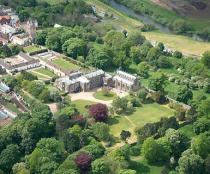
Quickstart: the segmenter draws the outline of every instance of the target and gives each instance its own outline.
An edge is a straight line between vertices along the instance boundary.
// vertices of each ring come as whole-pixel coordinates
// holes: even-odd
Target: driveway
[[[112,102],[112,100],[106,101],[97,99],[94,97],[94,93],[97,91],[99,91],[102,89],[97,89],[99,90],[95,90],[88,92],[73,93],[68,95],[71,97],[71,101],[82,100],[86,100],[98,103],[106,104],[107,106],[111,106]],[[124,97],[129,94],[125,92],[118,91],[115,89],[111,90],[118,95],[120,97]]]

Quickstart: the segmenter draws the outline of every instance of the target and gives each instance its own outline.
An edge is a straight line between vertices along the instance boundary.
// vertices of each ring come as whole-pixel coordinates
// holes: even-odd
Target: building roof
[[[101,75],[105,74],[106,73],[102,70],[98,70],[84,75],[85,77],[89,79],[90,78],[91,78]]]
[[[5,83],[1,82],[0,83],[0,91],[5,93],[10,91],[10,89]]]
[[[6,69],[8,70],[12,70],[18,68],[28,65],[35,64],[33,63],[38,63],[39,61],[38,59],[34,59],[26,54],[22,52],[20,52],[18,56],[26,60],[26,62],[18,63],[20,64],[12,65],[8,64],[5,60],[1,59],[0,60],[0,65]]]
[[[137,77],[133,75],[123,71],[119,70],[117,71],[117,75],[118,75],[122,77],[125,77],[126,79],[126,77],[132,80],[136,80],[137,78]]]

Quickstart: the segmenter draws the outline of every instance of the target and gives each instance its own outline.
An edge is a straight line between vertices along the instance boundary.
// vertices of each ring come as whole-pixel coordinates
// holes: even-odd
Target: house
[[[16,44],[22,46],[28,46],[30,43],[31,42],[29,37],[25,34],[19,34],[17,35],[13,35],[11,38],[11,42],[16,45]]]
[[[114,85],[116,89],[124,91],[135,91],[139,89],[139,82],[137,77],[135,76],[120,70],[119,69],[116,73],[116,74],[113,78]]]
[[[113,87],[119,90],[126,91],[131,91],[129,90],[135,91],[140,88],[139,87],[139,82],[136,76],[127,73],[122,71],[117,71],[115,76],[113,77],[102,70],[97,70],[92,72],[84,74],[79,71],[80,72],[75,72],[70,74],[70,75],[57,79],[55,83],[57,87],[61,90],[67,92],[65,93],[70,93],[82,91],[84,92],[92,90],[96,88],[104,86]]]
[[[16,28],[14,28],[11,26],[7,24],[2,24],[4,25],[0,25],[0,32],[6,35],[8,35],[9,38],[11,38],[13,34],[15,34],[17,32]]]
[[[70,93],[82,91],[86,92],[96,88],[99,87],[103,86],[103,79],[105,76],[105,72],[102,70],[97,70],[92,72],[84,74],[79,71],[77,72],[72,73],[68,76],[66,76],[56,80],[56,85],[59,89],[68,93]]]
[[[11,90],[10,89],[5,83],[1,82],[0,83],[0,92],[7,93]]]
[[[39,60],[37,59],[35,59],[22,52],[20,52],[18,56],[10,58],[2,59],[0,59],[0,65],[7,73],[11,74],[22,71],[38,67],[41,65]]]
[[[5,24],[9,24],[11,20],[11,17],[7,15],[2,15],[4,16],[0,16],[0,23],[1,25]]]

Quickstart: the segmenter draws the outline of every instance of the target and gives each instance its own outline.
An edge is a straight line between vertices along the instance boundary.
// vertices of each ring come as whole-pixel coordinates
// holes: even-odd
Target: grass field
[[[166,106],[160,105],[156,103],[152,104],[143,105],[143,107],[136,108],[136,111],[132,114],[128,116],[115,116],[111,118],[110,117],[109,123],[111,128],[111,132],[113,135],[118,137],[119,136],[121,131],[124,130],[128,130],[132,132],[133,132],[136,127],[142,126],[147,123],[158,121],[159,121],[161,117],[168,117],[173,116],[174,113],[175,112]]]
[[[17,106],[12,103],[8,103],[10,102],[6,103],[5,107],[11,111],[18,114],[19,112],[20,114],[20,111],[17,107]]]
[[[65,2],[65,0],[38,0],[38,2],[46,2],[53,5],[53,4],[57,4],[63,2]]]
[[[88,106],[92,104],[96,104],[94,102],[86,100],[77,100],[72,102],[74,104],[75,104],[76,107],[80,113],[86,113],[87,111],[86,105],[87,106]]]
[[[113,98],[116,97],[116,94],[110,91],[108,95],[106,97],[103,92],[104,91],[98,91],[96,92],[95,92],[93,96],[97,99],[107,101],[115,99]]]
[[[66,70],[74,70],[79,69],[79,66],[75,65],[76,64],[71,63],[68,61],[62,58],[57,58],[52,61],[55,65],[56,65],[60,67],[61,69]]]
[[[160,174],[162,169],[164,168],[162,166],[158,166],[150,165],[140,156],[136,156],[138,157],[131,157],[130,168],[131,169],[136,170],[137,174]]]
[[[41,50],[41,48],[35,45],[30,45],[32,46],[25,47],[23,48],[25,52],[30,53]]]
[[[49,70],[44,68],[39,68],[34,71],[44,75],[51,77],[53,77],[55,74]]]

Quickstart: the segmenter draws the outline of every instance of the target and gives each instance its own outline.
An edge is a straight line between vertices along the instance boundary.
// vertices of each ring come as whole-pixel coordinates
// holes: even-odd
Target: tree
[[[65,149],[70,153],[72,153],[77,150],[81,147],[81,136],[82,130],[80,126],[76,125],[75,125],[71,128],[69,128],[66,132],[65,130],[63,137],[62,135],[62,139],[64,143]]]
[[[162,155],[163,149],[163,147],[158,144],[154,139],[155,138],[150,137],[148,138],[144,141],[144,142],[142,146],[141,153],[142,151],[142,154],[146,160],[150,163],[164,162],[163,161],[164,159]]]
[[[203,174],[204,170],[204,160],[198,155],[196,155],[190,152],[186,151],[182,154],[182,157],[180,158],[178,162],[179,166],[178,165],[178,170],[180,174]]]
[[[109,173],[109,167],[106,162],[102,159],[96,159],[96,160],[92,162],[91,167],[92,165],[92,173],[95,174],[105,174]]]
[[[89,114],[97,121],[101,122],[105,122],[108,118],[108,109],[106,105],[104,104],[103,104],[97,103],[99,104],[94,104],[89,107]]]
[[[188,144],[188,140],[186,136],[182,133],[177,130],[173,129],[171,129],[171,128],[167,130],[165,134],[166,139],[167,139],[170,144],[171,149],[171,153],[173,156],[178,158],[184,150],[186,150]]]
[[[130,56],[133,62],[137,64],[139,64],[142,58],[141,56],[142,56],[141,50],[139,46],[132,46],[130,52]]]
[[[41,45],[45,45],[47,36],[47,32],[44,30],[36,32],[35,41],[36,44]]]
[[[207,174],[210,170],[210,154],[208,154],[207,158],[205,160],[205,171]]]
[[[186,104],[193,98],[193,93],[192,92],[188,87],[184,86],[185,87],[180,87],[176,96],[176,100],[180,102],[182,102]]]
[[[144,78],[148,78],[149,76],[150,65],[146,62],[145,61],[138,64],[138,68],[137,72],[138,70],[138,75],[139,75]]]
[[[203,133],[210,130],[210,119],[208,119],[208,118],[204,116],[205,117],[202,117],[195,121],[193,125],[194,132],[198,135],[198,134]]]
[[[109,125],[106,125],[108,124],[97,122],[99,123],[95,123],[97,124],[92,125],[91,130],[92,128],[93,133],[95,136],[97,138],[101,141],[105,141],[109,140],[110,134],[109,135],[110,129]]]
[[[200,134],[200,135],[192,139],[191,144],[192,151],[196,154],[200,156],[204,159],[205,159],[210,151],[210,141],[209,137],[205,134]]]
[[[127,141],[127,140],[131,135],[132,134],[128,131],[122,130],[120,134],[121,140],[126,141]]]
[[[26,164],[22,162],[20,163],[16,163],[12,168],[13,173],[16,174],[30,174],[30,170],[28,169]]]
[[[49,31],[46,41],[46,45],[49,49],[59,52],[61,52],[62,48],[61,40],[58,34],[56,33],[58,32],[52,31],[50,33]]]
[[[153,47],[153,48],[150,49],[146,57],[146,58],[149,62],[151,65],[156,66],[157,66],[157,61],[160,55],[160,53],[159,49]]]
[[[165,88],[167,84],[167,77],[163,74],[159,75],[152,76],[149,80],[149,88],[151,88],[153,90],[163,92],[165,91],[164,87]]]
[[[141,45],[145,42],[146,38],[140,33],[142,32],[136,31],[138,32],[133,32],[129,33],[127,40],[127,42],[128,42],[130,46],[136,46]]]
[[[202,100],[198,105],[198,113],[203,116],[208,115],[210,114],[210,107],[209,102],[210,104],[210,99],[205,99],[207,100]]]
[[[116,113],[118,114],[122,114],[122,113],[127,111],[128,104],[128,100],[124,97],[123,98],[117,97],[115,98],[114,99],[112,103],[113,108]]]
[[[77,166],[78,166],[81,171],[81,172],[85,172],[86,170],[86,172],[90,169],[91,165],[92,158],[91,157],[88,153],[84,152],[80,152],[76,157],[75,162]]]
[[[172,25],[173,30],[178,34],[182,34],[186,33],[186,32],[191,30],[191,27],[185,20],[179,19],[176,20],[175,19]]]
[[[209,68],[210,68],[210,51],[208,51],[204,52],[204,53],[201,60],[204,65]]]
[[[183,56],[181,52],[177,51],[176,50],[173,54],[173,57],[178,58],[182,58],[182,56]]]
[[[171,68],[173,66],[172,63],[171,63],[169,58],[165,56],[160,56],[158,60],[158,67],[163,68]]]
[[[109,52],[104,48],[99,48],[95,47],[97,48],[92,48],[89,52],[89,54],[87,58],[88,64],[97,68],[101,69],[105,69],[110,68],[111,65],[112,67],[112,59]]]
[[[158,50],[162,52],[163,50],[164,52],[165,47],[163,43],[161,42],[159,42],[156,48],[160,49]]]
[[[86,43],[83,39],[77,38],[72,38],[66,41],[65,42],[62,47],[63,52],[67,55],[75,59],[79,56],[87,57],[86,56]]]
[[[0,157],[0,167],[3,171],[7,173],[7,172],[9,173],[10,172],[13,165],[18,162],[21,156],[21,155],[18,145],[10,144],[11,145],[7,145],[5,149],[1,152]]]

